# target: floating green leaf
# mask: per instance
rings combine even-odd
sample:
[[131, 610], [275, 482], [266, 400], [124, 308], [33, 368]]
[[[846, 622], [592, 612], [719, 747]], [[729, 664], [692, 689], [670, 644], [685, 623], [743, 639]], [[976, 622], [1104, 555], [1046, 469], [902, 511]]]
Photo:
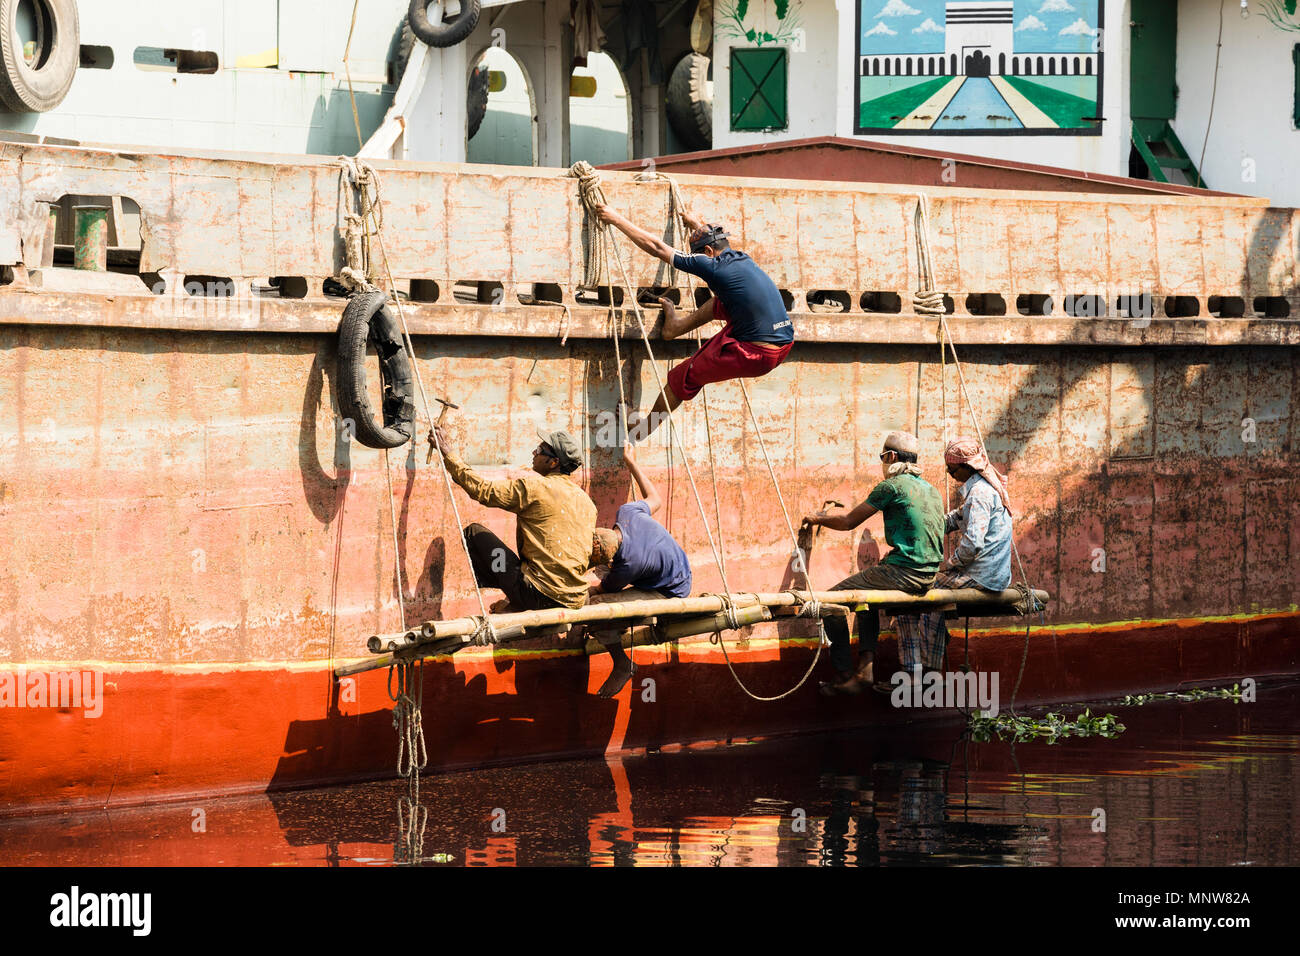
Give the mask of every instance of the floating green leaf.
[[1194, 689], [1184, 692], [1158, 693], [1151, 693], [1125, 696], [1119, 703], [1129, 706], [1141, 706], [1154, 701], [1164, 700], [1195, 701], [1209, 699], [1228, 699], [1236, 701], [1241, 701], [1241, 691], [1238, 684], [1234, 684], [1231, 688]]
[[1125, 728], [1113, 715], [1108, 714], [1104, 716], [1092, 715], [1090, 710], [1086, 710], [1073, 721], [1067, 720], [1062, 714], [1049, 713], [1040, 718], [1001, 715], [994, 717], [977, 714], [971, 716], [969, 725], [972, 738], [978, 742], [987, 742], [994, 739], [1024, 742], [1042, 738], [1052, 744], [1063, 738], [1097, 736], [1112, 738], [1124, 732]]

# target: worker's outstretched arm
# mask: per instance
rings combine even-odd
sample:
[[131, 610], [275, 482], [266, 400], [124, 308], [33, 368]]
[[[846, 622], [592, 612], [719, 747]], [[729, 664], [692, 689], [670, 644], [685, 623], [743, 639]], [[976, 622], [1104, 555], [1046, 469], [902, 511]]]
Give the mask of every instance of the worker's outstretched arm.
[[491, 481], [476, 474], [459, 456], [451, 446], [442, 427], [435, 425], [439, 447], [442, 453], [444, 465], [453, 481], [459, 486], [474, 500], [487, 506], [518, 513], [529, 505], [530, 497], [526, 481], [522, 479]]
[[813, 526], [820, 526], [839, 531], [847, 531], [855, 529], [879, 510], [864, 500], [848, 512], [831, 513], [824, 511], [804, 517], [804, 523]]
[[634, 224], [606, 204], [596, 209], [602, 223], [614, 226], [624, 233], [636, 245], [646, 253], [670, 264], [676, 251], [659, 238]]
[[651, 514], [654, 515], [662, 506], [662, 500], [656, 488], [642, 470], [633, 455], [631, 446], [625, 444], [622, 453], [623, 460], [627, 466]]

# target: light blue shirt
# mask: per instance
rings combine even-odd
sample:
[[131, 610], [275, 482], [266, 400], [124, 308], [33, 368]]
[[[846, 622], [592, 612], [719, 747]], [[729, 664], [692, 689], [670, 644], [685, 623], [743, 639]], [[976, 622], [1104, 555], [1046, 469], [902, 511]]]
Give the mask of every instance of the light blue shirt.
[[1012, 534], [1011, 517], [996, 490], [977, 472], [961, 488], [962, 505], [946, 516], [946, 532], [961, 531], [961, 537], [947, 565], [954, 570], [963, 570], [979, 587], [992, 591], [1003, 591], [1011, 583], [1011, 546]]

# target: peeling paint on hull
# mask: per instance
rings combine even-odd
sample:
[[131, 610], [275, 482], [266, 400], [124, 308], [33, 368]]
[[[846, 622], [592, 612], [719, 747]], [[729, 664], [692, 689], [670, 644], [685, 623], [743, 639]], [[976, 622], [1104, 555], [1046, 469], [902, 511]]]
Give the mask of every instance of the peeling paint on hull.
[[[269, 166], [46, 149], [0, 147], [0, 206], [13, 214], [0, 229], [0, 263], [31, 252], [24, 224], [80, 174], [99, 191], [135, 190], [150, 228], [149, 266], [184, 274], [307, 276], [310, 293], [299, 303], [271, 299], [252, 325], [209, 302], [187, 311], [173, 298], [59, 293], [19, 282], [0, 290], [0, 652], [5, 667], [104, 660], [116, 686], [98, 722], [48, 709], [0, 714], [0, 791], [10, 809], [172, 797], [191, 792], [290, 786], [390, 772], [395, 747], [383, 677], [365, 677], [356, 705], [332, 701], [328, 662], [363, 656], [366, 635], [399, 627], [396, 578], [403, 580], [408, 624], [477, 609], [440, 472], [411, 446], [389, 456], [400, 553], [395, 567], [384, 456], [340, 436], [329, 321], [342, 307], [309, 287], [332, 268], [336, 171], [323, 164]], [[1010, 473], [1022, 553], [1032, 582], [1052, 594], [1048, 628], [1033, 643], [1021, 700], [1054, 701], [1299, 670], [1300, 494], [1300, 364], [1294, 320], [1067, 320], [999, 319], [953, 315], [966, 381], [994, 462]], [[867, 227], [818, 234], [783, 267], [801, 337], [787, 363], [749, 388], [791, 515], [864, 498], [878, 478], [881, 436], [899, 426], [919, 435], [925, 476], [940, 487], [945, 394], [949, 435], [971, 428], [951, 365], [942, 374], [932, 328], [916, 316], [818, 315], [799, 308], [808, 289], [905, 289], [914, 281], [906, 243], [908, 197], [858, 184], [782, 184], [698, 177], [701, 204], [743, 210], [759, 261], [778, 261], [780, 245], [801, 240], [773, 218], [783, 200], [815, 216], [846, 194], [891, 247], [873, 247]], [[434, 664], [425, 685], [432, 764], [445, 768], [901, 719], [882, 701], [826, 705], [811, 688], [778, 705], [750, 704], [707, 642], [656, 652], [657, 704], [595, 699], [607, 662], [560, 653]], [[1102, 199], [1040, 195], [1015, 213], [1050, 222], [1041, 247], [1024, 249], [992, 197], [935, 199], [944, 287], [1083, 293], [1138, 289], [1266, 296], [1296, 304], [1294, 212], [1226, 198], [1103, 197], [1106, 228], [1129, 237], [1101, 262], [1085, 232]], [[608, 524], [630, 491], [615, 448], [601, 445], [602, 427], [619, 394], [605, 310], [577, 305], [569, 342], [558, 344], [558, 309], [442, 301], [414, 308], [418, 368], [431, 389], [463, 405], [449, 424], [471, 465], [493, 478], [519, 471], [541, 422], [581, 435], [589, 465], [576, 475]], [[556, 282], [569, 299], [582, 262], [559, 223], [576, 222], [572, 185], [551, 171], [497, 174], [395, 169], [389, 223], [411, 278], [421, 249], [464, 258], [432, 275]], [[737, 386], [728, 382], [708, 390], [717, 472], [711, 475], [701, 401], [682, 407], [681, 424], [711, 522], [714, 479], [732, 588], [769, 591], [792, 586], [789, 539]], [[678, 452], [653, 443], [640, 456], [666, 498], [666, 522], [691, 556], [698, 592], [722, 589]], [[483, 225], [482, 212], [440, 223], [438, 235], [402, 232], [400, 225], [446, 191], [506, 208], [539, 194], [532, 218], [519, 214], [508, 259], [486, 240], [467, 252], [457, 231]], [[809, 646], [769, 638], [809, 636], [806, 622], [757, 627], [744, 674], [769, 694], [790, 687], [807, 666]], [[853, 535], [822, 534], [809, 562], [815, 584], [829, 586], [883, 552], [878, 520]], [[277, 196], [299, 196], [299, 235], [279, 246], [267, 237], [258, 194], [240, 199], [240, 175], [277, 183]], [[1007, 697], [1021, 658], [1020, 636], [1009, 631], [972, 641], [972, 660], [1002, 673]], [[633, 340], [622, 372], [631, 399], [647, 407], [656, 381]], [[513, 518], [461, 500], [461, 515], [513, 540]], [[183, 205], [162, 213], [149, 199], [174, 198], [181, 173], [192, 181]], [[662, 363], [686, 357], [690, 344], [655, 342]], [[1237, 252], [1204, 257], [1207, 229]], [[652, 264], [634, 262], [634, 282], [654, 283]], [[476, 260], [504, 271], [468, 272]]]

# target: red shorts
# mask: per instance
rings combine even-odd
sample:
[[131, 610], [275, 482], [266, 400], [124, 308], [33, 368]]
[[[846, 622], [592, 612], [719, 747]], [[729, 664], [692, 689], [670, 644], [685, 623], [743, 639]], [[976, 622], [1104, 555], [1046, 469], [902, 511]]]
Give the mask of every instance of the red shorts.
[[723, 329], [710, 338], [696, 354], [669, 370], [667, 381], [674, 394], [683, 401], [693, 399], [704, 385], [738, 378], [759, 377], [773, 370], [787, 357], [793, 343], [774, 349], [736, 340], [731, 334], [731, 324], [720, 301], [715, 298], [714, 315], [726, 323]]

